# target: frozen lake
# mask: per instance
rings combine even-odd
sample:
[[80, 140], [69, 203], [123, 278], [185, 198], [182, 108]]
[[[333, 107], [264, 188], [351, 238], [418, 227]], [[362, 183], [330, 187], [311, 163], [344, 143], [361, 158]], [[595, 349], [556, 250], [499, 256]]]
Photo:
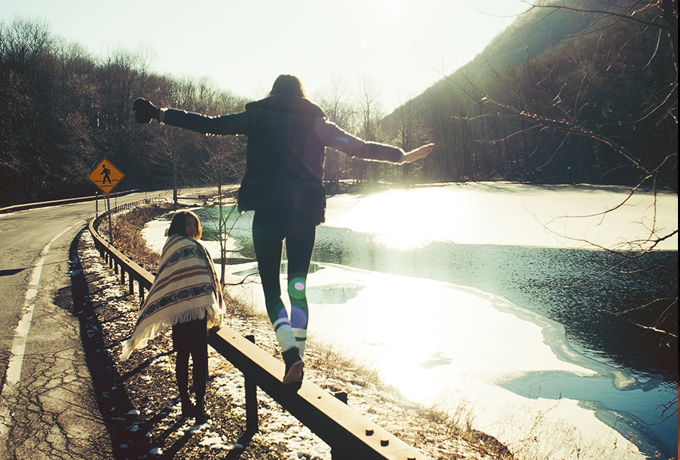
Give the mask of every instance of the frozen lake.
[[[662, 236], [677, 228], [677, 195], [636, 194], [628, 200], [625, 189], [581, 186], [534, 186], [500, 183], [478, 183], [435, 186], [362, 195], [341, 195], [328, 198], [327, 222], [318, 229], [313, 270], [307, 282], [310, 305], [310, 338], [379, 370], [382, 378], [414, 401], [442, 409], [499, 439], [521, 458], [642, 458], [657, 451], [673, 456], [677, 449], [677, 415], [657, 425], [662, 416], [658, 404], [677, 398], [677, 348], [662, 349], [657, 336], [644, 335], [605, 309], [609, 303], [625, 309], [677, 290], [677, 235], [657, 246], [649, 264], [667, 275], [649, 272], [593, 279], [617, 261], [599, 247], [626, 249], [631, 240], [641, 249], [650, 235]], [[252, 257], [249, 229], [252, 216], [248, 212], [238, 219], [231, 233], [229, 257]], [[231, 292], [257, 309], [265, 310], [260, 284], [248, 283]], [[167, 222], [155, 222], [144, 231], [148, 240], [160, 250]], [[229, 266], [229, 283], [257, 271], [253, 262]], [[215, 258], [220, 258], [217, 242], [206, 242]], [[630, 333], [641, 336], [632, 351]], [[203, 224], [210, 226], [207, 210], [201, 210]], [[600, 214], [621, 203], [615, 212]]]

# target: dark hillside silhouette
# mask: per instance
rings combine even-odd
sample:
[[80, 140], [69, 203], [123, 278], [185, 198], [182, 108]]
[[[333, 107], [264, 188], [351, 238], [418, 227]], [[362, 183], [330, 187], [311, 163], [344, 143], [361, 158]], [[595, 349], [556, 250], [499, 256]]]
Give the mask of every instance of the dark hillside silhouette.
[[675, 21], [666, 22], [660, 2], [592, 0], [538, 2], [544, 6], [534, 8], [518, 18], [470, 63], [439, 81], [422, 94], [398, 109], [383, 120], [383, 129], [397, 139], [410, 129], [402, 123], [404, 111], [417, 113], [422, 121], [419, 129], [428, 133], [438, 145], [437, 150], [427, 161], [422, 175], [433, 180], [453, 181], [498, 179], [547, 183], [581, 183], [635, 185], [649, 174], [659, 180], [656, 184], [677, 191], [677, 62], [673, 45], [677, 39], [677, 2], [675, 6]]
[[[649, 176], [645, 184], [677, 189], [677, 92], [677, 0], [644, 1], [622, 0], [545, 0], [521, 16], [470, 63], [440, 81], [384, 119], [376, 102], [378, 83], [362, 82], [357, 105], [342, 104], [342, 87], [333, 82], [335, 94], [318, 102], [332, 118], [367, 139], [395, 143], [407, 150], [420, 143], [434, 141], [438, 147], [423, 164], [397, 166], [356, 164], [329, 152], [326, 167], [326, 184], [332, 192], [347, 182], [401, 184], [408, 181], [514, 180], [526, 182], [636, 185]], [[241, 110], [247, 101], [214, 87], [207, 79], [187, 80], [151, 73], [147, 53], [119, 50], [97, 59], [81, 46], [54, 36], [45, 22], [19, 19], [0, 25], [0, 171], [0, 206], [93, 193], [86, 175], [105, 156], [127, 175], [119, 190], [198, 185], [206, 183], [204, 171], [212, 151], [228, 157], [229, 170], [222, 173], [222, 183], [237, 183], [243, 170], [244, 144], [223, 139], [207, 142], [204, 136], [172, 129], [146, 130], [131, 121], [131, 102], [141, 94], [161, 104], [204, 113], [226, 113]]]

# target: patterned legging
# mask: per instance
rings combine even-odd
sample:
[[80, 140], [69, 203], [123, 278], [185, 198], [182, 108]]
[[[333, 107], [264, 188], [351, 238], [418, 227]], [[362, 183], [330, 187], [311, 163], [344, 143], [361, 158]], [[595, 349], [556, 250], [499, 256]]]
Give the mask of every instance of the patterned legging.
[[[252, 229], [254, 246], [268, 314], [277, 336], [282, 352], [298, 347], [300, 357], [304, 353], [309, 314], [306, 292], [306, 282], [315, 240], [316, 226], [313, 222], [304, 216], [292, 215], [281, 217], [262, 212], [255, 212]], [[288, 277], [288, 292], [292, 314], [288, 315], [281, 297], [280, 275], [283, 244], [285, 238], [288, 263], [287, 271]]]

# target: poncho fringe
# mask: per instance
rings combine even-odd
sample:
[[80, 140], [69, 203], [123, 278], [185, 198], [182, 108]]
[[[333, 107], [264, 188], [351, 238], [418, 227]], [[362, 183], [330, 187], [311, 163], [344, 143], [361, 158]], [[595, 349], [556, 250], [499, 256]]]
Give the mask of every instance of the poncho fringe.
[[207, 318], [207, 328], [211, 329], [220, 326], [222, 319], [223, 298], [213, 263], [206, 249], [197, 241], [177, 235], [169, 236], [164, 246], [157, 276], [142, 306], [131, 338], [123, 342], [121, 360], [127, 359], [134, 350], [146, 346], [147, 342], [163, 330], [175, 324]]

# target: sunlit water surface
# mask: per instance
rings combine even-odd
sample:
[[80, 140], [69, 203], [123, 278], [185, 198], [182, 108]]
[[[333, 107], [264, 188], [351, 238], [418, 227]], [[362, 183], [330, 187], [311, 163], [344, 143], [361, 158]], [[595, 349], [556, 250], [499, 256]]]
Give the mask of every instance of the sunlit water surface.
[[[493, 183], [438, 186], [361, 195], [341, 195], [329, 198], [326, 223], [318, 229], [313, 268], [308, 280], [311, 337], [356, 360], [377, 368], [383, 379], [412, 400], [447, 411], [452, 416], [498, 438], [521, 458], [643, 458], [657, 451], [671, 457], [677, 450], [677, 415], [657, 424], [665, 416], [659, 406], [677, 397], [677, 351], [636, 360], [627, 356], [620, 342], [621, 324], [607, 321], [588, 309], [573, 307], [613, 299], [624, 302], [677, 290], [677, 272], [667, 280], [639, 282], [638, 278], [604, 281], [604, 286], [565, 290], [564, 286], [599, 272], [609, 262], [591, 248], [600, 246], [628, 248], [627, 242], [647, 240], [652, 229], [662, 235], [677, 228], [677, 196], [641, 194], [628, 198], [625, 189], [581, 187], [542, 187]], [[234, 223], [229, 242], [231, 258], [252, 258], [249, 230], [252, 217], [247, 212]], [[667, 239], [655, 254], [654, 265], [677, 265], [677, 237]], [[233, 292], [256, 308], [264, 310], [260, 284], [245, 284]], [[257, 270], [253, 262], [230, 266], [229, 279], [236, 282]], [[157, 223], [145, 231], [150, 240], [162, 245], [160, 230], [168, 223]], [[207, 242], [215, 258], [220, 257], [216, 242]], [[601, 213], [625, 201], [615, 213]], [[204, 214], [203, 223], [209, 228], [211, 220]], [[657, 348], [658, 342], [639, 346]], [[669, 356], [674, 356], [675, 365], [668, 365]]]

